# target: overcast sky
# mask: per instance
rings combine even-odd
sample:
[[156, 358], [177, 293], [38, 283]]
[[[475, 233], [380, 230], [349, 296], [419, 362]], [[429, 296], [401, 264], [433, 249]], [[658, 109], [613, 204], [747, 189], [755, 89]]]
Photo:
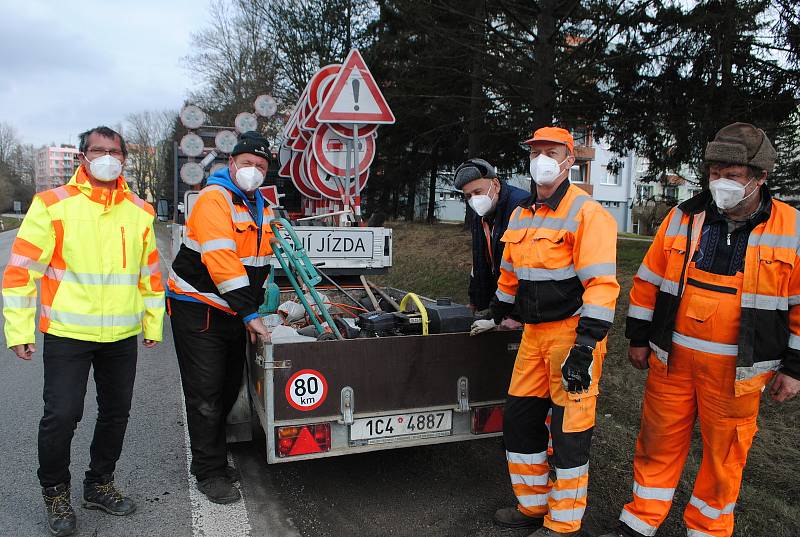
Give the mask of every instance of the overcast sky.
[[77, 134], [88, 128], [102, 124], [113, 125], [123, 122], [127, 114], [143, 110], [180, 109], [187, 94], [198, 85], [180, 59], [189, 53], [190, 35], [210, 23], [209, 0], [126, 0], [114, 2], [91, 0], [68, 2], [57, 0], [0, 0], [0, 120], [14, 126], [23, 142], [37, 144], [77, 143]]

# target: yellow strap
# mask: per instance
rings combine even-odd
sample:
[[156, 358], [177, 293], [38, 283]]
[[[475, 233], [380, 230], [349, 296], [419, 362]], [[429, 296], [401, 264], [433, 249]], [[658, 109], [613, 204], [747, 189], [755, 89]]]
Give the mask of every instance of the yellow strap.
[[413, 301], [417, 307], [421, 315], [423, 323], [422, 330], [422, 335], [429, 335], [429, 320], [426, 308], [424, 306], [420, 298], [414, 293], [407, 293], [403, 298], [400, 303], [400, 310], [405, 311], [409, 298]]

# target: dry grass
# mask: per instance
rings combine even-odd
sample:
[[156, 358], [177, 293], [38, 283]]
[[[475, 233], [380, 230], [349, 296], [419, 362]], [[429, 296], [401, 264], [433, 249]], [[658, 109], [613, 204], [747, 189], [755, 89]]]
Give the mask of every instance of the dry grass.
[[[615, 326], [609, 337], [609, 350], [601, 386], [595, 442], [593, 450], [590, 506], [585, 522], [587, 531], [599, 534], [601, 529], [613, 527], [621, 508], [630, 498], [633, 450], [638, 427], [645, 374], [630, 367], [626, 359], [627, 341], [624, 337], [624, 320], [632, 278], [649, 246], [648, 242], [621, 240], [618, 244], [618, 272], [622, 290], [619, 301]], [[751, 450], [737, 509], [736, 536], [798, 537], [797, 522], [800, 518], [800, 444], [796, 426], [800, 418], [800, 400], [779, 404], [764, 397], [759, 421], [760, 430]], [[389, 223], [394, 230], [394, 266], [390, 274], [381, 278], [382, 283], [414, 291], [427, 296], [451, 296], [454, 300], [466, 303], [466, 291], [471, 263], [470, 236], [457, 225], [432, 225]], [[660, 537], [686, 535], [682, 525], [682, 510], [688, 499], [703, 454], [697, 432], [671, 514], [659, 532]]]

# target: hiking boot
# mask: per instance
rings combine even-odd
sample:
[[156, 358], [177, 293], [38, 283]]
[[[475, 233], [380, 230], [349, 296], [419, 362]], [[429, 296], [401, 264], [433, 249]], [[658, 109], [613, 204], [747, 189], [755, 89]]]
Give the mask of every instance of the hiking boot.
[[48, 520], [48, 528], [52, 535], [59, 537], [71, 535], [76, 531], [76, 517], [72, 506], [70, 502], [70, 489], [68, 484], [60, 484], [53, 487], [47, 487], [42, 489]]
[[527, 537], [578, 537], [582, 534], [580, 530], [572, 532], [558, 532], [549, 528], [543, 526], [533, 533]]
[[197, 482], [197, 487], [211, 502], [219, 504], [226, 504], [233, 503], [241, 499], [241, 495], [238, 489], [233, 486], [231, 479], [227, 476], [214, 476]]
[[529, 528], [539, 526], [543, 523], [543, 517], [535, 517], [526, 515], [519, 511], [517, 507], [507, 507], [496, 510], [494, 517], [494, 522], [500, 526], [510, 528]]
[[232, 465], [228, 465], [225, 470], [226, 474], [228, 478], [232, 483], [239, 482], [241, 477], [240, 471]]
[[124, 496], [115, 486], [113, 480], [113, 475], [104, 482], [84, 483], [83, 501], [82, 506], [88, 509], [99, 509], [113, 515], [120, 516], [124, 516], [133, 513], [136, 509], [136, 504], [129, 498]]

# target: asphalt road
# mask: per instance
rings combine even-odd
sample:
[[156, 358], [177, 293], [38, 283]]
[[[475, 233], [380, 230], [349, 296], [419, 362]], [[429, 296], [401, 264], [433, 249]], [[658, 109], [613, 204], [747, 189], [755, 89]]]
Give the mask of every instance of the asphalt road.
[[[269, 466], [265, 463], [263, 438], [231, 447], [232, 459], [241, 472], [244, 503], [233, 506], [214, 506], [199, 496], [187, 475], [186, 440], [179, 374], [167, 321], [164, 342], [154, 349], [140, 349], [133, 407], [124, 450], [116, 474], [116, 483], [137, 501], [139, 510], [131, 517], [117, 518], [77, 507], [80, 536], [268, 537], [382, 536], [523, 537], [529, 532], [502, 530], [492, 525], [491, 514], [499, 507], [513, 504], [513, 497], [507, 476], [503, 448], [498, 438], [454, 444], [384, 451], [375, 453]], [[40, 349], [30, 363], [19, 360], [8, 351], [0, 362], [0, 443], [2, 486], [0, 490], [0, 536], [34, 537], [48, 534], [37, 478], [36, 432], [41, 413], [42, 366]], [[82, 475], [88, 462], [88, 451], [96, 413], [94, 386], [90, 380], [83, 421], [78, 426], [72, 448], [72, 498], [79, 504]], [[595, 535], [617, 513], [594, 514], [592, 496], [585, 521], [590, 535]], [[0, 234], [0, 271], [6, 266], [14, 231]], [[168, 252], [166, 237], [160, 236], [160, 251]]]

